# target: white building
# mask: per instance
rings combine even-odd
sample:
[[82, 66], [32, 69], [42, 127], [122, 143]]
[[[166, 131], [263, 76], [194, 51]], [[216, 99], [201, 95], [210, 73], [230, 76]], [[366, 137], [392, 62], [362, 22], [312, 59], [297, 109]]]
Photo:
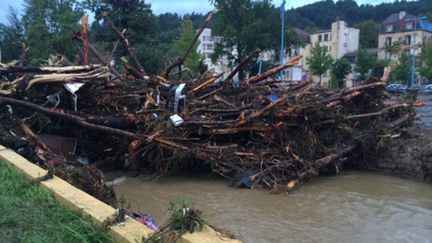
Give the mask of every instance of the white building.
[[[359, 43], [359, 29], [347, 27], [347, 22], [341, 21], [332, 22], [331, 29], [318, 31], [310, 35], [310, 41], [303, 47], [291, 51], [296, 55], [302, 55], [303, 57], [296, 66], [290, 69], [291, 73], [300, 67], [302, 68], [302, 72], [306, 71], [310, 73], [307, 63], [307, 59], [310, 58], [312, 48], [317, 44], [323, 47], [326, 52], [328, 52], [333, 59], [339, 59], [358, 51]], [[330, 79], [330, 71], [327, 71], [322, 77], [322, 81], [321, 85], [328, 86]], [[345, 86], [352, 86], [352, 78], [345, 80]], [[317, 75], [308, 77], [317, 83], [320, 79]]]
[[212, 62], [211, 57], [217, 44], [222, 43], [223, 39], [223, 37], [219, 36], [212, 36], [212, 30], [209, 28], [205, 28], [201, 34], [198, 38], [200, 42], [197, 48], [197, 51], [203, 55], [204, 59], [204, 64], [206, 64], [209, 68], [210, 69], [214, 69], [216, 73], [219, 73], [223, 71], [228, 66], [229, 62], [229, 61], [226, 56], [221, 57], [214, 63]]

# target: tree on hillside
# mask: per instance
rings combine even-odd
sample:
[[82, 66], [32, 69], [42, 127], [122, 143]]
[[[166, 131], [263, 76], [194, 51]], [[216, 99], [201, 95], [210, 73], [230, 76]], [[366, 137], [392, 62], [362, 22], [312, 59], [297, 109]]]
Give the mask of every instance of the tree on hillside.
[[322, 75], [328, 70], [329, 70], [333, 63], [333, 59], [318, 43], [312, 48], [311, 52], [311, 56], [307, 59], [307, 64], [308, 64], [311, 71], [313, 75], [319, 75], [319, 85], [321, 85], [321, 83]]
[[24, 0], [24, 12], [22, 20], [25, 28], [25, 35], [26, 43], [29, 48], [29, 53], [30, 59], [36, 61], [48, 58], [50, 54], [61, 53], [70, 58], [76, 53], [75, 46], [71, 37], [73, 32], [79, 30], [79, 21], [83, 14], [84, 13], [78, 1], [74, 0], [50, 1], [52, 0]]
[[10, 7], [9, 10], [9, 14], [7, 18], [8, 20], [8, 25], [0, 24], [0, 38], [1, 58], [1, 62], [6, 63], [18, 58], [20, 56], [22, 48], [22, 44], [24, 43], [24, 31], [22, 22], [18, 15], [18, 11]]
[[357, 53], [357, 57], [355, 69], [354, 70], [360, 74], [359, 79], [363, 81], [367, 78], [367, 74], [371, 72], [374, 69], [376, 62], [375, 58], [371, 55], [367, 53], [365, 49], [359, 49]]
[[360, 30], [359, 43], [360, 41], [360, 48], [366, 49], [367, 48], [377, 48], [378, 44], [378, 39], [380, 24], [377, 23], [371, 20], [368, 20], [354, 26]]
[[[195, 36], [193, 28], [192, 20], [185, 18], [180, 29], [180, 38], [176, 39], [169, 54], [171, 57], [179, 56], [183, 55], [187, 50], [190, 44], [193, 40]], [[201, 55], [197, 52], [197, 48], [199, 44], [198, 40], [191, 52], [187, 58], [185, 62], [187, 67], [193, 70], [197, 68], [201, 59], [202, 59]]]
[[[111, 51], [113, 43], [117, 42], [117, 38], [102, 20], [102, 13], [107, 12], [114, 25], [120, 30], [126, 29], [126, 36], [136, 52], [137, 57], [147, 72], [153, 74], [159, 73], [163, 67], [163, 54], [159, 47], [159, 43], [156, 37], [158, 28], [156, 16], [152, 13], [151, 6], [144, 1], [140, 0], [117, 1], [109, 0], [85, 0], [85, 7], [94, 13], [97, 24], [92, 25], [99, 31], [93, 32], [93, 27], [91, 33], [93, 36], [92, 40], [101, 47], [105, 47], [107, 52]], [[122, 56], [126, 56], [126, 48], [120, 45], [116, 57]]]
[[391, 74], [391, 80], [395, 81], [398, 83], [407, 84], [410, 79], [411, 75], [411, 64], [409, 56], [404, 52], [402, 52], [397, 63], [393, 66]]
[[329, 85], [333, 88], [343, 88], [343, 81], [347, 75], [351, 72], [351, 66], [346, 59], [338, 59], [333, 63], [332, 68], [332, 72], [331, 85]]
[[[215, 49], [215, 53], [212, 57], [214, 61], [221, 54], [227, 54], [230, 60], [234, 60], [233, 66], [237, 64], [258, 47], [262, 50], [274, 49], [279, 38], [276, 37], [279, 32], [277, 23], [281, 22], [278, 19], [278, 10], [267, 0], [262, 1], [240, 0], [214, 0], [213, 3], [219, 11], [217, 15], [217, 22], [214, 23], [215, 26], [214, 33], [224, 37], [224, 42], [218, 45]], [[246, 71], [242, 70], [239, 73], [239, 78], [243, 79]]]
[[428, 41], [430, 42], [427, 42], [422, 51], [421, 56], [420, 55], [423, 65], [423, 66], [419, 68], [419, 70], [420, 74], [429, 80], [432, 80], [432, 41]]

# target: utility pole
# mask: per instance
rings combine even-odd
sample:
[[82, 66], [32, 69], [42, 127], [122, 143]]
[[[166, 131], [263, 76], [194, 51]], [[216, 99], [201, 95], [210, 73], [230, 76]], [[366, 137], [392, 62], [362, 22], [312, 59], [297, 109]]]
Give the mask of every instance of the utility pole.
[[415, 17], [414, 20], [414, 24], [413, 45], [413, 50], [412, 65], [411, 76], [411, 80], [410, 85], [411, 87], [416, 84], [416, 46], [417, 48], [416, 42], [416, 38], [417, 32], [416, 34], [417, 28], [417, 17]]
[[[281, 39], [280, 56], [280, 65], [283, 65], [285, 61], [284, 58], [284, 53], [285, 55], [284, 48], [284, 29], [285, 29], [284, 25], [285, 5], [286, 0], [283, 0], [282, 4], [281, 5]], [[284, 81], [284, 70], [280, 71], [280, 81]]]

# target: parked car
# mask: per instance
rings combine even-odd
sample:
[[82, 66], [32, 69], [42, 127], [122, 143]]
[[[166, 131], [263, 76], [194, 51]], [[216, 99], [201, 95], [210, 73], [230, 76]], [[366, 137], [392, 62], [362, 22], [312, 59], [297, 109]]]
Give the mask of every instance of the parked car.
[[398, 84], [389, 84], [386, 88], [387, 92], [391, 93], [400, 94], [405, 93], [407, 91], [407, 87], [406, 85]]
[[412, 86], [407, 88], [408, 91], [422, 91], [423, 87], [421, 85], [417, 84], [413, 84]]
[[428, 85], [424, 85], [422, 88], [422, 92], [427, 93], [432, 93], [432, 84], [426, 84]]

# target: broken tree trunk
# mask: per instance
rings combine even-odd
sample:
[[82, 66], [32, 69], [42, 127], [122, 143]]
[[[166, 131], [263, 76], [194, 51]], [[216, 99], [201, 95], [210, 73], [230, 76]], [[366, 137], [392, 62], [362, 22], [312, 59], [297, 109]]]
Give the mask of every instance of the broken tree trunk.
[[204, 22], [200, 29], [195, 36], [193, 40], [189, 45], [187, 50], [184, 55], [179, 58], [174, 62], [167, 68], [163, 77], [165, 78], [169, 78], [170, 74], [174, 68], [178, 66], [183, 64], [192, 50], [199, 37], [204, 30], [206, 28], [213, 17], [215, 15], [216, 11], [212, 11]]
[[147, 75], [146, 71], [145, 70], [140, 63], [137, 58], [135, 54], [135, 52], [133, 48], [130, 44], [127, 38], [125, 37], [124, 32], [120, 32], [114, 25], [106, 12], [103, 12], [102, 15], [105, 21], [108, 25], [122, 42], [127, 49], [127, 51], [130, 57], [133, 64], [137, 67], [139, 72], [143, 75]]
[[267, 71], [265, 73], [252, 77], [245, 81], [248, 85], [254, 84], [271, 76], [289, 67], [291, 67], [295, 65], [302, 57], [303, 56], [296, 56], [286, 63], [282, 65]]

